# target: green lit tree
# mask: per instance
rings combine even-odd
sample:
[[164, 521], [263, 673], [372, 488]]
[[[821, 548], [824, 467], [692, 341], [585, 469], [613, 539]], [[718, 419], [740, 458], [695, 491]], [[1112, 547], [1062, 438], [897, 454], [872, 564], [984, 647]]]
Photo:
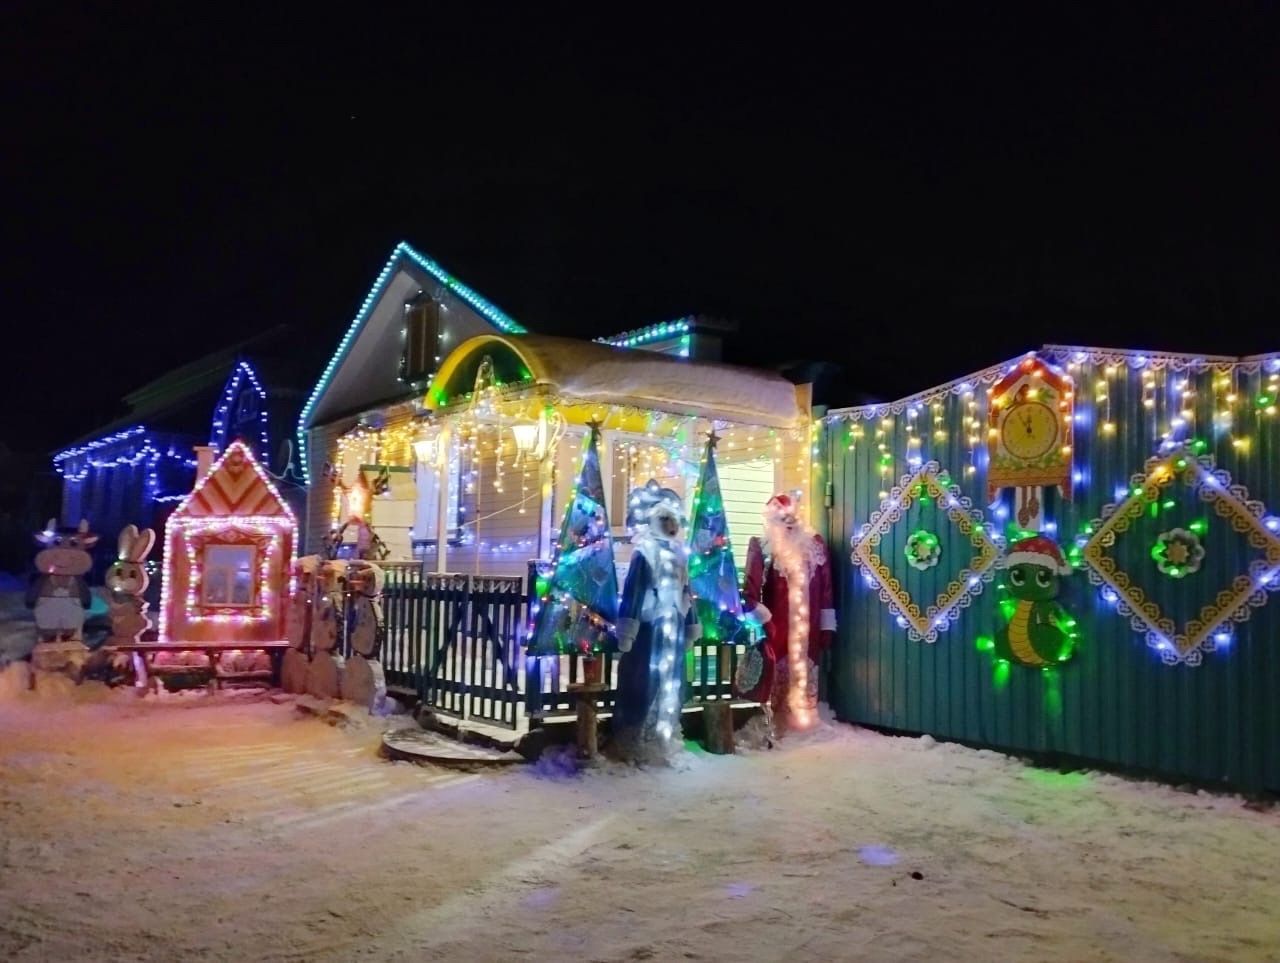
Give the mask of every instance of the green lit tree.
[[719, 437], [713, 431], [709, 434], [693, 499], [688, 541], [690, 586], [695, 599], [697, 617], [701, 625], [704, 642], [731, 642], [740, 629], [741, 611], [738, 580], [715, 458], [715, 447]]
[[567, 507], [560, 532], [550, 579], [537, 585], [539, 602], [527, 648], [532, 655], [553, 655], [565, 653], [593, 654], [613, 650], [613, 625], [617, 618], [618, 586], [598, 453], [599, 424], [592, 422], [573, 499]]

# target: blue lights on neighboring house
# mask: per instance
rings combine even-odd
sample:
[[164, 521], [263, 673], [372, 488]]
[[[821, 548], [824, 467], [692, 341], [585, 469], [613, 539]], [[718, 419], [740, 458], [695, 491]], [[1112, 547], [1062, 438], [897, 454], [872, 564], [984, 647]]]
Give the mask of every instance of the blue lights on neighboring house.
[[110, 554], [114, 533], [128, 523], [159, 528], [172, 505], [187, 497], [194, 483], [197, 461], [193, 447], [206, 442], [218, 452], [237, 437], [250, 442], [264, 464], [269, 464], [268, 396], [258, 372], [247, 360], [236, 361], [217, 397], [206, 437], [200, 432], [200, 424], [185, 424], [188, 417], [159, 416], [152, 424], [136, 424], [108, 432], [95, 439], [65, 448], [53, 455], [52, 462], [63, 483], [61, 514], [65, 522], [87, 517], [98, 531], [104, 533], [102, 558]]
[[239, 437], [251, 443], [256, 440], [256, 457], [265, 465], [269, 460], [268, 412], [266, 404], [267, 395], [261, 384], [253, 367], [246, 360], [238, 362], [227, 383], [212, 422], [209, 444], [221, 453], [229, 441]]

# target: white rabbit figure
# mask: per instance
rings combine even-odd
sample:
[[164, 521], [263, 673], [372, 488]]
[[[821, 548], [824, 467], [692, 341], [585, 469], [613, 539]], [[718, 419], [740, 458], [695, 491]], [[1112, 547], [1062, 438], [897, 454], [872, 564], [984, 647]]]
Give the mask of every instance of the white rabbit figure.
[[155, 542], [155, 532], [149, 528], [140, 531], [131, 523], [120, 532], [118, 543], [118, 560], [107, 570], [104, 581], [110, 593], [109, 610], [112, 626], [112, 642], [117, 644], [138, 642], [141, 635], [152, 626], [146, 615], [148, 604], [142, 597], [149, 584], [149, 576], [144, 563]]

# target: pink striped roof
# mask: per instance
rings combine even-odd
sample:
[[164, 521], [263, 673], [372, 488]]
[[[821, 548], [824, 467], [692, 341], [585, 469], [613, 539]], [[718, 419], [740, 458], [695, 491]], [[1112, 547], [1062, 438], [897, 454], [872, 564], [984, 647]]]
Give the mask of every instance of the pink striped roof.
[[173, 517], [255, 516], [292, 515], [290, 511], [277, 494], [273, 486], [245, 445], [238, 441], [231, 444], [205, 477], [173, 513]]

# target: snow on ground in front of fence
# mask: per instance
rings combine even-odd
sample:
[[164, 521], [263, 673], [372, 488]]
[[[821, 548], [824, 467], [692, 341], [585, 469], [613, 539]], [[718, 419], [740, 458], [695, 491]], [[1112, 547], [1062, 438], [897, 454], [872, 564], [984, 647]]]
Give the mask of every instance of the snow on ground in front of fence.
[[1280, 951], [1280, 813], [1249, 810], [1239, 798], [1184, 792], [1107, 775], [1047, 773], [994, 753], [828, 725], [777, 750], [718, 757], [693, 752], [673, 771], [639, 771], [611, 765], [576, 776], [551, 766], [469, 774], [383, 762], [376, 753], [381, 722], [343, 731], [258, 695], [190, 695], [143, 699], [86, 685], [72, 699], [14, 695], [0, 705], [0, 959], [419, 960], [1142, 959], [1264, 959]]

